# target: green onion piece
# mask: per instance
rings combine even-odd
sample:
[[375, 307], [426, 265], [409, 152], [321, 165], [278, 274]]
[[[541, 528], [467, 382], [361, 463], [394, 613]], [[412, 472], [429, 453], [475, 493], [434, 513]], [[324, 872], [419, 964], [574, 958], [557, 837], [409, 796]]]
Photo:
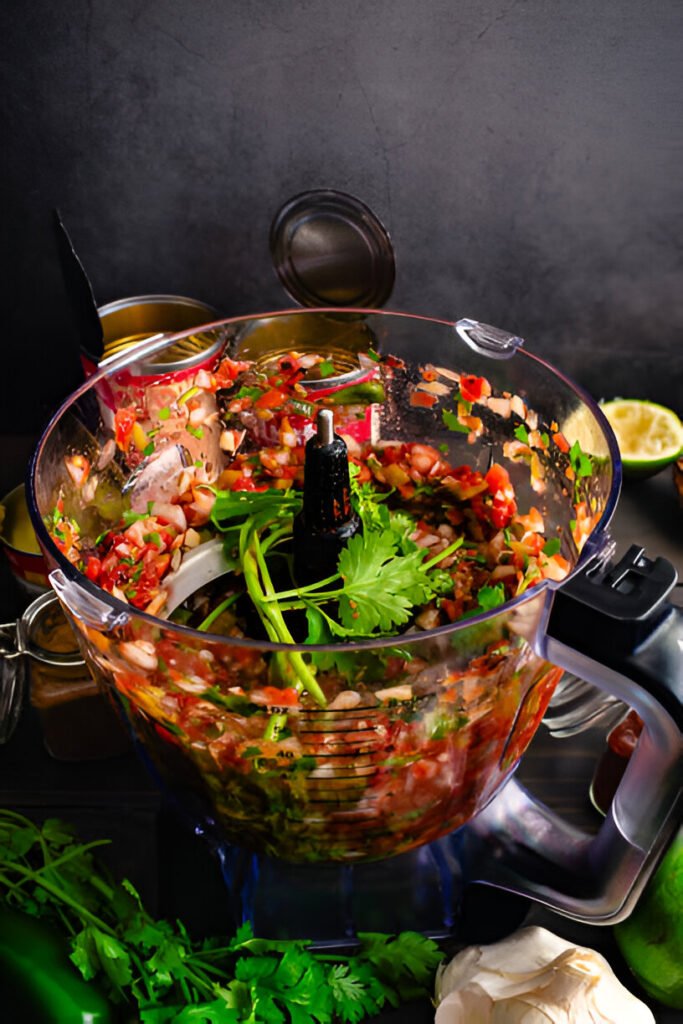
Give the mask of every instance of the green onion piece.
[[200, 631], [208, 631], [210, 627], [224, 611], [234, 603], [240, 595], [236, 593], [230, 595], [210, 612], [209, 615], [196, 627]]

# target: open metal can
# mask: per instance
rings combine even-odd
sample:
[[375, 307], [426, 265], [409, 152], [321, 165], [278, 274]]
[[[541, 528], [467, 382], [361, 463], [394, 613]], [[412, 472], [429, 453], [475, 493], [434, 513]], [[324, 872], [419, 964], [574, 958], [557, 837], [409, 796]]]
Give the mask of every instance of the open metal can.
[[[98, 361], [89, 353], [82, 353], [81, 361], [87, 378], [100, 366], [106, 365], [133, 347], [151, 339], [181, 332], [217, 319], [220, 314], [208, 304], [188, 297], [168, 295], [144, 295], [120, 299], [97, 308], [103, 329], [104, 356]], [[182, 338], [177, 343], [150, 357], [129, 365], [119, 373], [102, 382], [98, 392], [102, 404], [111, 412], [123, 405], [135, 405], [149, 383], [164, 381], [179, 382], [204, 368], [208, 373], [214, 368], [224, 347], [224, 339], [219, 331], [198, 331]]]

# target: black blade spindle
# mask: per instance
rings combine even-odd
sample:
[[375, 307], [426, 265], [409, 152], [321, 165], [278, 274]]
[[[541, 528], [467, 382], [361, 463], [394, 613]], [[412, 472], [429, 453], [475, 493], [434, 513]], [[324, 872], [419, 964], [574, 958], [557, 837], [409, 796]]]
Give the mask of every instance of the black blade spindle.
[[359, 528], [359, 521], [351, 506], [348, 454], [345, 442], [334, 431], [333, 412], [327, 408], [318, 412], [316, 421], [317, 433], [307, 442], [306, 449], [302, 512], [296, 517], [294, 525], [294, 573], [298, 584], [304, 585], [335, 574], [340, 549]]

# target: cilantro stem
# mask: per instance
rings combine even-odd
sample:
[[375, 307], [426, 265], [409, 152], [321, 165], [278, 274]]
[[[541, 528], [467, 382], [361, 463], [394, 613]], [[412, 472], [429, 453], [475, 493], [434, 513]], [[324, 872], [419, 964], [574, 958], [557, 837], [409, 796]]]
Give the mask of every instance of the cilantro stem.
[[[324, 579], [301, 587], [297, 587], [286, 591], [280, 591], [267, 595], [263, 600], [270, 601], [279, 601], [293, 597], [302, 598], [310, 594], [316, 597], [314, 592], [340, 579], [339, 572]], [[338, 590], [331, 593], [336, 595], [341, 594], [344, 590]]]
[[[33, 870], [25, 867], [17, 862], [12, 862], [12, 870], [32, 880], [47, 892], [71, 908], [77, 915], [93, 924], [110, 936], [116, 936], [116, 932], [104, 921], [96, 915], [92, 913], [82, 904], [75, 900], [63, 890], [42, 878]], [[0, 882], [5, 884], [14, 891], [21, 887], [12, 882], [6, 875], [0, 873]]]
[[[267, 595], [275, 593], [259, 540], [258, 530], [247, 522], [240, 532], [240, 558], [247, 590], [259, 614], [271, 640], [294, 645], [294, 640], [288, 628], [278, 604], [269, 605], [265, 602]], [[305, 689], [321, 707], [326, 707], [327, 700], [313, 673], [300, 652], [293, 651], [285, 653], [285, 658], [279, 661], [286, 664], [286, 675], [290, 677], [294, 688], [300, 693]]]
[[36, 869], [36, 874], [48, 868], [55, 869], [72, 859], [87, 853], [92, 849], [111, 844], [111, 840], [104, 839], [102, 840], [95, 840], [91, 842], [72, 847], [56, 858], [49, 860], [41, 869]]

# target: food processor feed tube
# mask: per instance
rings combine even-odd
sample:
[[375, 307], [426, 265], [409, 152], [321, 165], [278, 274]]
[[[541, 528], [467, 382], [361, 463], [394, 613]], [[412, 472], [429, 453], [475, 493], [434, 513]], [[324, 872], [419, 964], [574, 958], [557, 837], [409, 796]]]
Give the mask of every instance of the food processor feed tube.
[[[616, 442], [596, 403], [553, 369], [524, 350], [519, 338], [467, 319], [455, 323], [363, 310], [296, 311], [217, 324], [229, 352], [214, 371], [176, 385], [163, 381], [135, 397], [135, 419], [145, 446], [119, 438], [115, 460], [102, 454], [113, 449], [97, 403], [98, 386], [136, 356], [123, 357], [76, 392], [55, 417], [40, 442], [30, 473], [31, 517], [52, 565], [51, 581], [79, 633], [86, 658], [168, 788], [193, 809], [196, 824], [222, 841], [297, 865], [369, 864], [435, 843], [452, 869], [455, 849], [464, 848], [470, 878], [524, 892], [573, 917], [611, 922], [626, 914], [670, 833], [678, 810], [681, 616], [666, 600], [675, 579], [671, 566], [632, 554], [625, 565], [611, 566], [612, 546], [607, 530], [621, 484]], [[301, 362], [291, 357], [267, 374], [231, 358], [255, 321], [274, 320], [293, 348], [304, 331], [333, 322], [337, 331], [361, 327], [376, 358], [386, 399], [373, 407], [373, 438], [358, 441], [350, 427], [367, 418], [356, 393], [335, 392], [334, 433], [343, 436], [356, 469], [351, 480], [353, 508], [364, 528], [341, 551], [333, 582], [279, 584], [270, 569], [281, 570], [296, 536], [307, 536], [308, 510], [305, 489], [320, 482], [308, 464], [304, 479], [302, 442], [290, 419], [308, 409], [309, 422], [333, 402], [315, 399], [300, 384]], [[533, 800], [509, 777], [537, 729], [564, 666], [634, 706], [645, 723], [641, 740], [598, 837], [576, 831]], [[219, 382], [229, 458], [211, 477], [206, 459], [183, 468], [175, 500], [131, 511], [124, 480], [189, 430], [188, 448], [217, 410], [214, 389]], [[225, 621], [193, 619], [197, 586], [223, 586], [214, 600], [227, 605]], [[320, 481], [338, 442], [321, 419], [309, 455], [322, 459]], [[307, 613], [308, 644], [286, 639], [286, 615]], [[74, 452], [92, 467], [86, 481], [74, 486]], [[267, 637], [244, 626], [263, 611]], [[346, 522], [345, 477], [336, 512]], [[250, 597], [251, 620], [240, 612]]]

